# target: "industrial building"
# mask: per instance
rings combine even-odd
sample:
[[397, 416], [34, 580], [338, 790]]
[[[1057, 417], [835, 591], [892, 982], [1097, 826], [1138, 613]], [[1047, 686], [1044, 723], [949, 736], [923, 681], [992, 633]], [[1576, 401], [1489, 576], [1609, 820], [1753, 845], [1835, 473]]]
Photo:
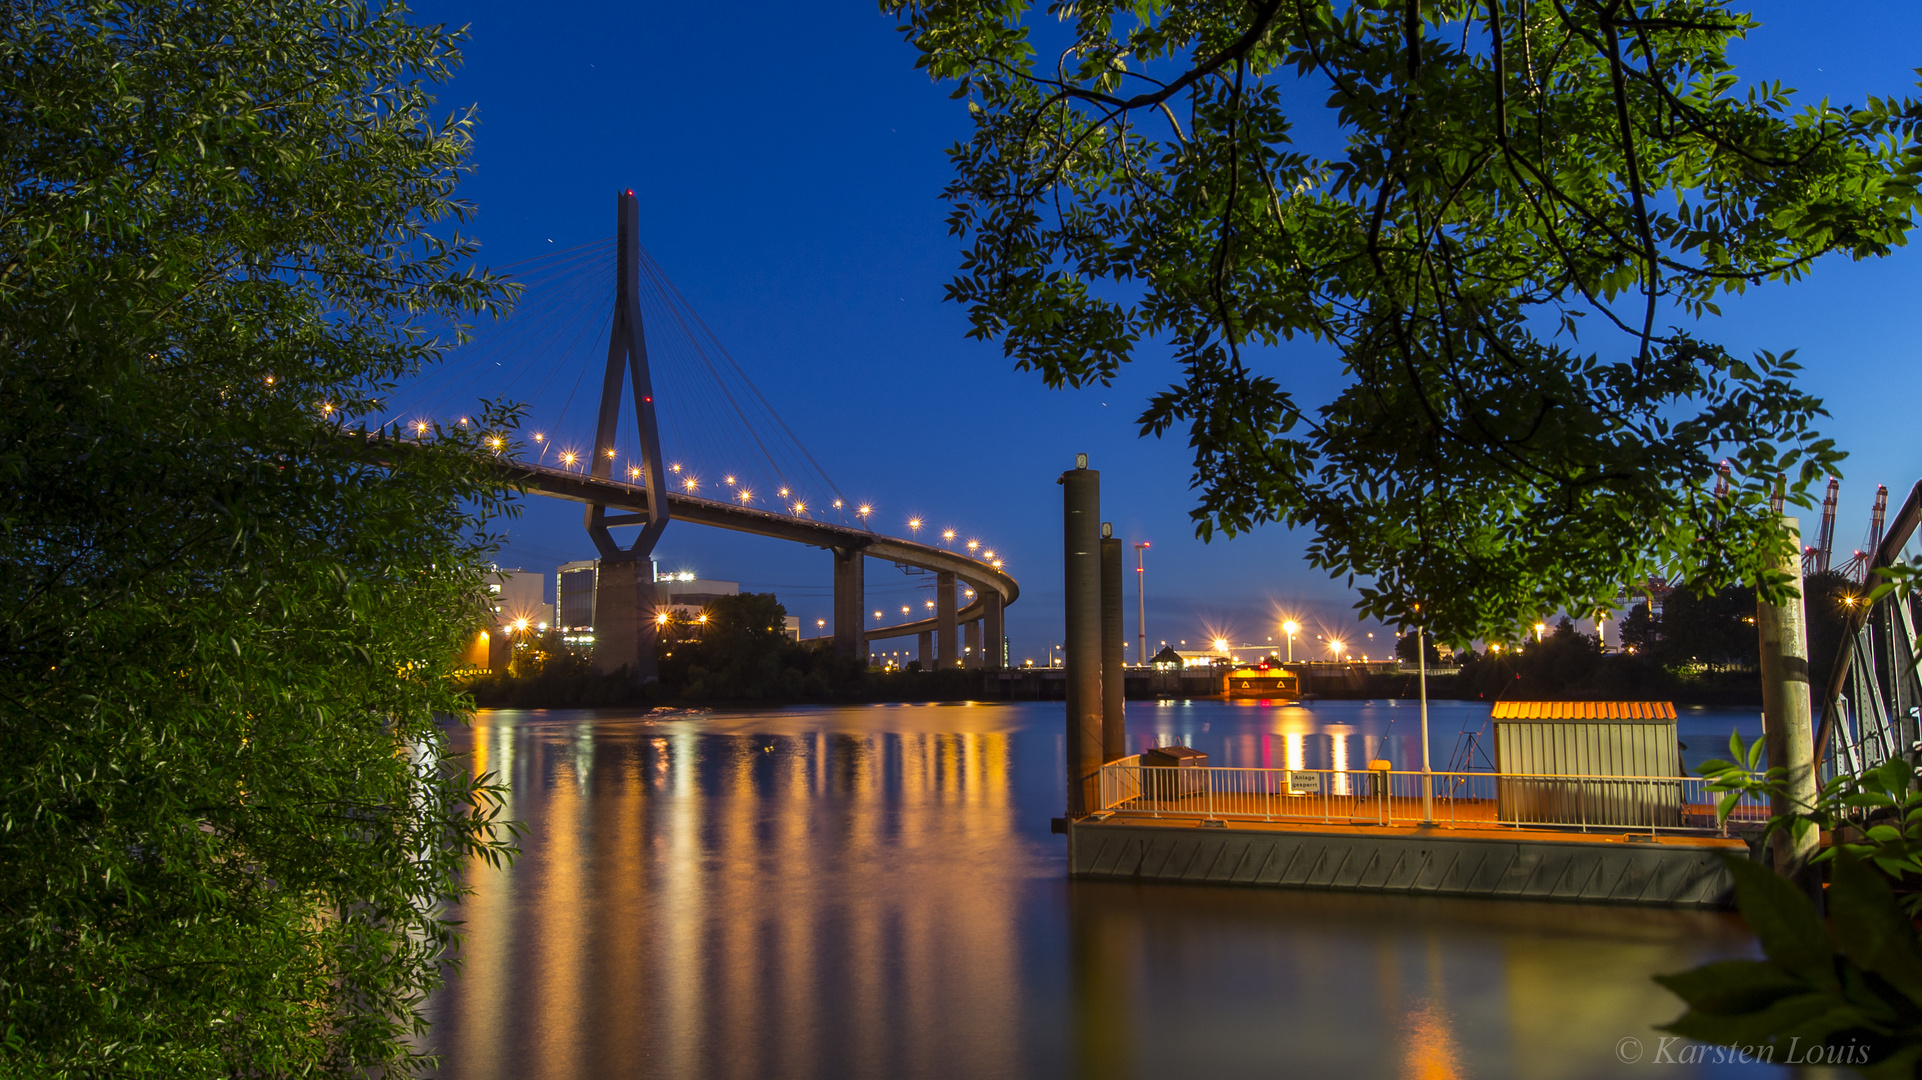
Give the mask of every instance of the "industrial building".
[[[555, 571], [556, 597], [554, 622], [567, 644], [591, 647], [594, 641], [595, 610], [600, 560], [581, 560], [563, 564]], [[693, 616], [720, 597], [737, 595], [741, 592], [739, 582], [700, 578], [688, 572], [662, 574], [655, 566], [652, 572], [657, 603], [654, 612], [671, 611]], [[791, 639], [799, 640], [800, 617], [791, 615], [786, 618], [786, 632]]]

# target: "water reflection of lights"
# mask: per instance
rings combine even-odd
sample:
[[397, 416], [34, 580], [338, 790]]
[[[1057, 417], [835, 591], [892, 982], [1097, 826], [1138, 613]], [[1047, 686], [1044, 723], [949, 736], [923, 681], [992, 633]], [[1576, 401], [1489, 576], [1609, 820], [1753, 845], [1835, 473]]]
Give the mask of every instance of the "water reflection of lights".
[[[456, 737], [476, 771], [499, 771], [513, 782], [505, 815], [531, 824], [512, 868], [473, 874], [480, 891], [457, 912], [469, 931], [462, 974], [434, 1003], [434, 1037], [453, 1075], [473, 1080], [600, 1075], [1052, 1076], [1056, 1075], [1605, 1076], [1566, 1063], [1614, 1064], [1614, 1040], [1671, 1018], [1679, 1007], [1648, 975], [1746, 955], [1753, 942], [1728, 915], [1618, 908], [1060, 880], [1059, 845], [1034, 828], [1060, 797], [1048, 758], [1059, 736], [1059, 704], [989, 708], [884, 707], [656, 723], [615, 717], [584, 741], [574, 716], [483, 718]], [[1214, 702], [1129, 705], [1135, 745], [1181, 741], [1237, 762], [1295, 768], [1357, 765], [1395, 718], [1344, 702], [1264, 716]], [[1060, 1037], [1035, 1039], [1035, 1017], [1057, 1017]], [[1154, 1035], [1153, 1027], [1209, 1033], [1180, 1043]]]
[[[810, 1047], [853, 1024], [863, 1045], [893, 1044], [904, 1061], [936, 1062], [956, 1032], [916, 1017], [921, 1001], [962, 1002], [952, 1024], [994, 1044], [970, 1059], [988, 1074], [1017, 1074], [1022, 1021], [998, 1005], [1020, 995], [1022, 946], [1015, 928], [1023, 907], [1010, 892], [1036, 870], [1009, 876], [1009, 860], [1040, 857], [1015, 834], [1007, 732], [825, 731], [792, 735], [571, 724], [492, 725], [476, 723], [469, 764], [510, 774], [518, 792], [513, 815], [532, 824], [515, 866], [497, 874], [459, 912], [471, 931], [457, 993], [460, 1022], [447, 1026], [466, 1076], [593, 1075], [614, 1061], [635, 1064], [606, 1074], [698, 1075], [710, 1070], [719, 1051], [737, 1075], [773, 1075], [796, 1053], [819, 1060]], [[626, 1034], [614, 1043], [586, 1017], [647, 1016], [649, 1029], [678, 1034], [641, 1045]], [[541, 1032], [539, 1068], [516, 1068], [530, 1031]], [[911, 1000], [903, 1000], [902, 971], [914, 972]]]
[[1401, 1075], [1406, 1080], [1456, 1080], [1464, 1075], [1461, 1070], [1449, 1015], [1443, 1007], [1433, 1000], [1424, 1000], [1407, 1014], [1404, 1023], [1404, 1060]]
[[1334, 730], [1335, 725], [1329, 725], [1331, 760], [1330, 766], [1335, 772], [1331, 779], [1334, 794], [1343, 795], [1355, 794], [1348, 771], [1351, 767], [1349, 755], [1349, 740], [1352, 736], [1344, 732], [1339, 733]]

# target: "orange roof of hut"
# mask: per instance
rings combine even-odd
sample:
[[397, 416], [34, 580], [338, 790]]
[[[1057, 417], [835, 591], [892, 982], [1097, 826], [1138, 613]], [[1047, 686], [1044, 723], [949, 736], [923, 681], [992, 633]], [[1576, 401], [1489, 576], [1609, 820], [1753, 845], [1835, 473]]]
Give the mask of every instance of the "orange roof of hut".
[[1498, 720], [1675, 720], [1676, 712], [1672, 702], [1550, 701], [1498, 701], [1493, 706], [1492, 718]]

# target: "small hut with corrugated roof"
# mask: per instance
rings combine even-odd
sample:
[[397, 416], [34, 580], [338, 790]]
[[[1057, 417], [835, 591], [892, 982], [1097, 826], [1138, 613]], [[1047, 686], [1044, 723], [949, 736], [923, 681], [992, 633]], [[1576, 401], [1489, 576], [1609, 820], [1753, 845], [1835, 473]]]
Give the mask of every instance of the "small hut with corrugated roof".
[[[1673, 702], [1545, 701], [1500, 701], [1493, 706], [1498, 783], [1498, 812], [1502, 821], [1579, 825], [1643, 827], [1680, 825], [1683, 771]], [[1550, 777], [1583, 778], [1562, 781]]]

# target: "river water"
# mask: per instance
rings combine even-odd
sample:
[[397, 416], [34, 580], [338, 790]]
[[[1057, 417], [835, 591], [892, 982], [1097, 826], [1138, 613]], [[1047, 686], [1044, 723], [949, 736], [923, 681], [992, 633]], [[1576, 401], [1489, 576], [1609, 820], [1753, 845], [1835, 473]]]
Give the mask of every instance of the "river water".
[[[1656, 1025], [1681, 1009], [1649, 976], [1755, 952], [1752, 939], [1732, 914], [1223, 887], [1067, 881], [1064, 840], [1048, 830], [1063, 801], [1063, 707], [1058, 703], [820, 707], [657, 718], [626, 711], [484, 711], [452, 737], [476, 770], [497, 772], [510, 786], [506, 814], [530, 827], [511, 869], [474, 869], [461, 970], [429, 1004], [443, 1080], [651, 1077], [994, 1078], [1481, 1077], [1776, 1076], [1777, 1066], [1666, 1063]], [[1222, 702], [1129, 703], [1130, 749], [1181, 742], [1209, 752], [1212, 764], [1352, 768], [1374, 756], [1419, 768], [1417, 711], [1407, 702], [1331, 702], [1285, 707]], [[1693, 762], [1760, 728], [1754, 712], [1684, 711], [1680, 732]], [[1437, 702], [1430, 724], [1437, 769], [1460, 756], [1466, 733], [1485, 729], [1488, 706]]]

